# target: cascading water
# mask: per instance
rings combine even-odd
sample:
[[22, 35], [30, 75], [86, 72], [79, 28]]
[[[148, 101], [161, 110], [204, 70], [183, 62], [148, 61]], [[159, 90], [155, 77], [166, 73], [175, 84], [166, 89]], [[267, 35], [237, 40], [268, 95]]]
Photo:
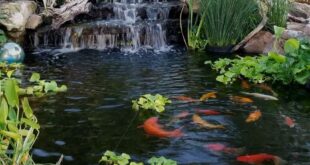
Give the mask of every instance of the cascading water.
[[[98, 49], [103, 50], [105, 49], [116, 48], [124, 51], [135, 52], [142, 49], [152, 49], [156, 51], [161, 51], [170, 50], [167, 41], [167, 24], [169, 21], [173, 21], [177, 22], [177, 18], [170, 18], [171, 12], [172, 9], [180, 6], [179, 1], [157, 0], [109, 0], [96, 5], [96, 14], [104, 13], [103, 18], [92, 21], [87, 21], [82, 23], [66, 26], [56, 30], [50, 30], [42, 29], [37, 31], [31, 36], [31, 40], [34, 47], [39, 48], [61, 48], [73, 50], [86, 49]], [[175, 23], [173, 26], [179, 27]]]

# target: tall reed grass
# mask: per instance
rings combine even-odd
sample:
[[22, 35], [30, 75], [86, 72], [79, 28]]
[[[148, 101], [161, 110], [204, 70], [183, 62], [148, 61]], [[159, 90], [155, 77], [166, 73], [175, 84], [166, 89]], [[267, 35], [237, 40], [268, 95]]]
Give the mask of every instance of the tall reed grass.
[[273, 28], [273, 26], [286, 27], [287, 17], [288, 19], [288, 13], [290, 9], [290, 0], [268, 0], [268, 7], [269, 9], [267, 14], [268, 18], [268, 27], [271, 31]]
[[202, 10], [206, 11], [206, 15], [204, 23], [204, 29], [206, 37], [207, 37], [209, 46], [218, 47], [225, 47], [237, 44], [241, 40], [252, 30], [255, 28], [260, 20], [259, 7], [256, 0], [210, 0], [206, 5], [200, 7], [204, 7]]

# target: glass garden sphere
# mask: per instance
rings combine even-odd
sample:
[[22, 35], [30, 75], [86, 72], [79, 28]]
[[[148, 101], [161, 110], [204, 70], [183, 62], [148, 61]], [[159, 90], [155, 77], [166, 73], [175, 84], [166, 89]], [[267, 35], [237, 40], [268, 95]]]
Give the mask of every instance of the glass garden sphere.
[[22, 48], [18, 44], [11, 42], [4, 44], [2, 48], [0, 48], [0, 61], [10, 63], [19, 63], [23, 61], [25, 56], [25, 54]]

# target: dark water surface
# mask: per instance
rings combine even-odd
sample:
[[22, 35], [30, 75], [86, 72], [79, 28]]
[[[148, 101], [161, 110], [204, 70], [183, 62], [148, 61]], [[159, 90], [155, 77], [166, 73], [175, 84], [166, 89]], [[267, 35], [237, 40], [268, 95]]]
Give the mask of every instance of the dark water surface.
[[[270, 101], [254, 98], [254, 103], [247, 105], [236, 104], [229, 100], [229, 96], [239, 95], [242, 90], [239, 83], [229, 86], [225, 86], [215, 81], [216, 73], [202, 63], [210, 57], [204, 53], [192, 55], [182, 50], [159, 54], [148, 53], [136, 54], [108, 53], [91, 50], [85, 50], [79, 52], [62, 54], [57, 56], [36, 55], [26, 61], [26, 72], [36, 71], [41, 73], [44, 79], [56, 80], [60, 83], [67, 84], [69, 89], [67, 93], [58, 94], [39, 99], [33, 103], [39, 122], [42, 126], [39, 138], [34, 147], [33, 154], [35, 161], [39, 163], [56, 162], [61, 154], [65, 154], [64, 165], [79, 165], [96, 164], [104, 151], [109, 150], [128, 153], [132, 155], [134, 159], [144, 161], [152, 156], [163, 156], [176, 160], [181, 164], [213, 164], [220, 165], [237, 164], [235, 155], [212, 153], [203, 146], [212, 143], [221, 143], [231, 147], [242, 147], [246, 150], [244, 154], [268, 153], [280, 156], [291, 164], [302, 165], [310, 165], [310, 93], [299, 87], [274, 86], [274, 90], [279, 94], [279, 101]], [[192, 123], [191, 116], [175, 123], [171, 124], [171, 129], [184, 126], [183, 130], [186, 136], [176, 139], [160, 139], [146, 136], [143, 130], [136, 127], [143, 122], [136, 119], [128, 129], [135, 114], [131, 109], [131, 100], [137, 98], [143, 94], [150, 93], [154, 94], [158, 93], [170, 97], [183, 95], [198, 98], [203, 94], [212, 91], [218, 91], [218, 98], [202, 103], [186, 103], [174, 100], [160, 119], [160, 123], [169, 123], [170, 117], [184, 110], [194, 113], [195, 109], [213, 109], [221, 111], [232, 111], [235, 115], [203, 116], [206, 120], [220, 123], [225, 125], [227, 129], [223, 130], [207, 130]], [[263, 114], [262, 118], [257, 122], [250, 124], [244, 123], [250, 111], [259, 108]], [[290, 128], [284, 124], [284, 120], [281, 114], [287, 115], [296, 120], [296, 128]], [[249, 91], [267, 93], [258, 88], [253, 88]]]

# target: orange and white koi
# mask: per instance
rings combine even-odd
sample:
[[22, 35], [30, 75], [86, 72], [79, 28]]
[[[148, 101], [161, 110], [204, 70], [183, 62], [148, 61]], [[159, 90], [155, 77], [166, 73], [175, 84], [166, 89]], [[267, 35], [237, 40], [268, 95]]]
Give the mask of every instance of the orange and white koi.
[[177, 96], [173, 98], [175, 98], [175, 99], [186, 102], [199, 102], [200, 100], [185, 96]]
[[148, 119], [147, 119], [141, 127], [143, 127], [144, 131], [149, 135], [161, 138], [174, 138], [183, 136], [183, 134], [181, 130], [181, 127], [180, 129], [176, 129], [172, 131], [168, 131], [161, 128], [163, 127], [158, 123], [158, 118], [156, 117], [152, 117]]
[[284, 119], [284, 123], [291, 128], [295, 127], [295, 121], [291, 118], [287, 116], [283, 115]]
[[246, 120], [247, 123], [254, 122], [260, 119], [262, 115], [261, 111], [260, 110], [256, 110], [253, 112], [251, 112]]
[[280, 157], [273, 155], [264, 153], [260, 153], [260, 154], [249, 155], [241, 156], [237, 157], [237, 161], [249, 164], [255, 165], [259, 165], [263, 163], [269, 162], [273, 162], [274, 164], [275, 165], [279, 165], [286, 164], [286, 161], [282, 160]]
[[238, 155], [242, 153], [243, 151], [244, 153], [244, 148], [240, 148], [228, 147], [226, 145], [219, 143], [210, 143], [212, 144], [208, 144], [204, 146], [204, 147], [213, 152], [222, 152], [228, 154], [234, 154]]
[[205, 120], [202, 119], [198, 114], [194, 114], [192, 120], [193, 118], [193, 122], [205, 128], [212, 129], [224, 129], [226, 128], [222, 125], [218, 125], [210, 123]]
[[251, 103], [255, 102], [251, 99], [246, 97], [236, 96], [231, 96], [231, 100], [235, 102], [243, 104]]
[[205, 101], [209, 99], [210, 98], [216, 98], [217, 97], [216, 94], [218, 92], [211, 92], [203, 94], [200, 98], [200, 101]]
[[198, 110], [195, 112], [200, 113], [206, 115], [221, 115], [222, 113], [218, 111], [214, 110], [204, 109], [206, 110]]

